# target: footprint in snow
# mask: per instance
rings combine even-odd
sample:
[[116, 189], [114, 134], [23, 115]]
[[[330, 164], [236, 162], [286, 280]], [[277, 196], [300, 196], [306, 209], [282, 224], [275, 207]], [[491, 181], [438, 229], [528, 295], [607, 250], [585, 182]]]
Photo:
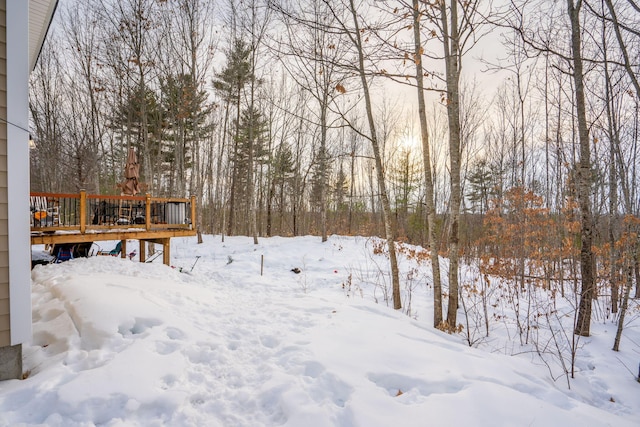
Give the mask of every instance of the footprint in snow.
[[276, 337], [269, 335], [265, 335], [260, 337], [260, 341], [262, 345], [268, 348], [273, 349], [277, 347], [280, 343], [278, 339]]

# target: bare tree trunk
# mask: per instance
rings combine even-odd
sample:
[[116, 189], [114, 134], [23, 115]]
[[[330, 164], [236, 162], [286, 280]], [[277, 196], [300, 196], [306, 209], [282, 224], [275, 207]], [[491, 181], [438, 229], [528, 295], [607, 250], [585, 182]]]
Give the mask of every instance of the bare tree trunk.
[[633, 265], [627, 265], [625, 269], [626, 269], [627, 273], [626, 287], [622, 301], [622, 304], [619, 317], [618, 322], [614, 344], [612, 349], [615, 351], [619, 351], [620, 342], [624, 326], [625, 316], [628, 307], [628, 303], [630, 296], [631, 287], [633, 286]]
[[272, 234], [272, 208], [273, 202], [275, 195], [276, 181], [274, 176], [270, 180], [268, 196], [267, 195], [266, 230], [266, 236], [271, 238]]
[[237, 104], [235, 126], [233, 142], [233, 148], [231, 178], [229, 201], [229, 211], [227, 227], [227, 235], [233, 235], [235, 229], [236, 199], [238, 175], [238, 167], [237, 163], [238, 153], [238, 140], [240, 119], [241, 103], [240, 105], [241, 97], [241, 87], [239, 86], [235, 89], [237, 90], [236, 101]]
[[619, 286], [618, 273], [619, 269], [618, 264], [617, 250], [615, 246], [616, 240], [616, 234], [615, 225], [617, 222], [618, 198], [617, 174], [616, 173], [617, 168], [615, 154], [616, 150], [615, 147], [620, 145], [617, 136], [617, 122], [612, 107], [613, 103], [611, 89], [611, 83], [607, 55], [607, 46], [605, 34], [606, 26], [603, 18], [603, 32], [602, 36], [604, 61], [605, 89], [605, 98], [607, 118], [607, 132], [609, 139], [609, 213], [608, 235], [610, 247], [609, 260], [610, 265], [609, 278], [611, 293], [611, 309], [612, 313], [618, 313]]
[[422, 50], [419, 0], [413, 0], [414, 57], [416, 68], [417, 94], [418, 96], [418, 110], [420, 122], [425, 180], [425, 193], [427, 216], [428, 237], [432, 268], [434, 292], [434, 326], [436, 327], [443, 322], [442, 297], [442, 291], [439, 261], [439, 245], [436, 233], [436, 213], [434, 201], [434, 193], [430, 153], [429, 132], [427, 122], [424, 89], [424, 81], [423, 77], [424, 73], [422, 65]]
[[620, 30], [620, 26], [615, 11], [613, 4], [611, 0], [605, 0], [610, 16], [616, 36], [624, 61], [624, 68], [632, 83], [636, 92], [636, 96], [640, 98], [640, 84], [637, 77], [637, 72], [634, 71], [630, 60], [629, 55]]
[[390, 205], [386, 187], [381, 152], [378, 141], [368, 82], [365, 70], [363, 49], [359, 23], [354, 0], [350, 0], [350, 11], [353, 18], [354, 28], [354, 32], [349, 34], [357, 50], [358, 58], [358, 71], [362, 85], [366, 109], [370, 132], [370, 139], [375, 158], [376, 172], [382, 205], [384, 226], [389, 255], [392, 279], [392, 292], [394, 309], [398, 310], [402, 308], [400, 292], [398, 264], [396, 255], [394, 239], [395, 231], [392, 221]]
[[352, 138], [350, 148], [350, 177], [349, 200], [348, 225], [348, 234], [351, 234], [353, 231], [353, 213], [354, 207], [355, 185], [355, 172], [356, 174], [355, 166], [356, 152], [357, 136], [354, 131], [350, 133]]
[[[255, 142], [254, 128], [255, 124], [253, 122], [254, 114], [255, 78], [252, 78], [251, 83], [250, 112], [250, 120], [248, 132], [249, 144], [249, 148], [247, 174], [248, 197], [249, 219], [249, 230], [255, 245], [258, 245], [257, 222], [257, 211], [255, 191], [255, 177], [254, 164]], [[253, 67], [255, 67], [255, 62], [253, 62]]]
[[458, 23], [458, 9], [457, 0], [450, 0], [450, 16], [447, 15], [447, 9], [444, 5], [440, 7], [443, 33], [443, 41], [445, 56], [446, 82], [447, 86], [446, 99], [449, 128], [450, 183], [450, 217], [449, 246], [448, 250], [450, 263], [448, 276], [449, 282], [449, 296], [447, 318], [447, 326], [455, 329], [457, 321], [458, 295], [459, 245], [459, 229], [461, 197], [460, 172], [461, 155], [460, 150], [461, 145], [459, 85], [460, 71], [460, 57]]
[[571, 24], [571, 43], [573, 58], [573, 77], [575, 85], [576, 108], [578, 124], [578, 131], [580, 152], [577, 185], [578, 200], [580, 209], [581, 235], [580, 263], [581, 269], [581, 292], [575, 331], [576, 335], [590, 336], [590, 329], [592, 304], [595, 294], [594, 271], [592, 245], [592, 224], [590, 194], [591, 175], [590, 146], [588, 127], [586, 116], [586, 106], [584, 90], [581, 38], [580, 11], [581, 1], [575, 4], [573, 0], [567, 0], [568, 12]]
[[634, 271], [635, 283], [636, 287], [635, 294], [634, 298], [640, 298], [640, 262], [638, 258], [638, 255], [640, 243], [637, 243], [634, 248], [634, 265], [633, 267]]
[[320, 208], [321, 238], [321, 242], [327, 242], [327, 199], [326, 195], [327, 191], [327, 178], [328, 174], [327, 167], [327, 119], [328, 97], [325, 91], [320, 98], [320, 131], [321, 135], [320, 140]]

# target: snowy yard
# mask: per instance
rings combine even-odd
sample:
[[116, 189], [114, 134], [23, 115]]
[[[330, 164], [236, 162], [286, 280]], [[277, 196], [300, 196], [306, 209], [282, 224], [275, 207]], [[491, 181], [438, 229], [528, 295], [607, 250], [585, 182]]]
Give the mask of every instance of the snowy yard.
[[636, 304], [631, 310], [619, 353], [611, 352], [616, 324], [606, 317], [592, 324], [592, 337], [581, 339], [577, 353], [576, 374], [569, 389], [557, 366], [548, 367], [530, 347], [522, 346], [504, 321], [492, 324], [490, 338], [479, 339], [475, 348], [468, 346], [464, 335], [448, 335], [432, 328], [433, 289], [428, 286], [429, 267], [401, 258], [403, 272], [411, 271], [411, 317], [385, 305], [386, 259], [381, 255], [373, 255], [369, 238], [332, 236], [325, 244], [315, 237], [261, 239], [256, 247], [248, 237], [205, 236], [205, 244], [197, 245], [194, 237], [172, 240], [173, 269], [159, 262], [142, 264], [111, 257], [96, 257], [37, 267], [32, 272], [33, 344], [24, 347], [26, 380], [0, 382], [0, 426], [291, 426], [295, 427], [350, 426], [640, 426], [639, 384], [635, 379], [640, 359], [640, 322]]

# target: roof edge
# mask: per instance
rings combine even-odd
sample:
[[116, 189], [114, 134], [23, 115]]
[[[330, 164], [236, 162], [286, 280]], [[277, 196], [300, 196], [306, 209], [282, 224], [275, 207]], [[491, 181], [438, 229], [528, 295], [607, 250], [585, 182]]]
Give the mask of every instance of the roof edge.
[[[35, 41], [37, 48], [36, 47], [37, 53], [30, 58], [30, 71], [34, 70], [36, 66], [42, 50], [45, 40], [50, 28], [53, 17], [57, 8], [59, 0], [55, 0], [50, 2], [49, 1], [49, 6], [46, 12], [46, 18], [43, 26], [40, 31], [39, 35], [39, 39]], [[33, 3], [32, 4], [31, 0], [29, 4], [30, 8], [29, 14], [32, 12], [31, 7]]]

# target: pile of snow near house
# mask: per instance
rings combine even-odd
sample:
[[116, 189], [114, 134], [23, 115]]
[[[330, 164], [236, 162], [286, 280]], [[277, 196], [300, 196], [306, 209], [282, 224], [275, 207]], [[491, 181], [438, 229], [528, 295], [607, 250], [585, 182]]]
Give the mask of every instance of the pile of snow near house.
[[[318, 237], [262, 238], [257, 246], [247, 237], [206, 236], [202, 245], [193, 238], [172, 239], [172, 266], [111, 257], [80, 258], [59, 264], [39, 265], [32, 270], [33, 343], [23, 347], [25, 379], [0, 382], [0, 426], [343, 426], [640, 426], [640, 384], [636, 380], [640, 351], [640, 320], [636, 301], [629, 310], [619, 353], [611, 351], [616, 329], [615, 319], [596, 310], [591, 337], [580, 339], [576, 346], [575, 379], [564, 374], [570, 368], [566, 343], [572, 343], [571, 316], [566, 315], [566, 323], [547, 323], [555, 341], [545, 338], [543, 325], [536, 325], [525, 342], [509, 320], [516, 315], [494, 293], [488, 307], [490, 319], [488, 338], [470, 305], [459, 309], [463, 332], [451, 335], [433, 328], [433, 295], [429, 262], [401, 254], [403, 311], [394, 311], [390, 302], [388, 264], [384, 253], [374, 254], [375, 238], [333, 236], [323, 244]], [[558, 298], [556, 315], [572, 305]], [[461, 272], [472, 276], [472, 267]]]

